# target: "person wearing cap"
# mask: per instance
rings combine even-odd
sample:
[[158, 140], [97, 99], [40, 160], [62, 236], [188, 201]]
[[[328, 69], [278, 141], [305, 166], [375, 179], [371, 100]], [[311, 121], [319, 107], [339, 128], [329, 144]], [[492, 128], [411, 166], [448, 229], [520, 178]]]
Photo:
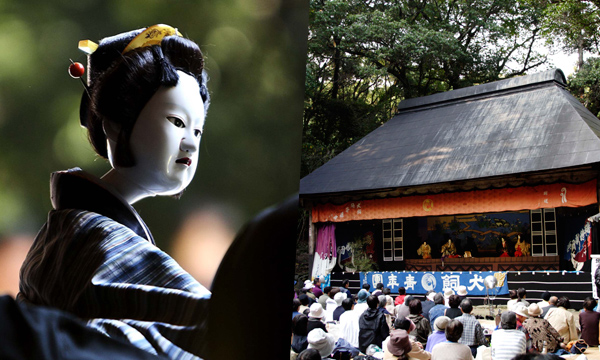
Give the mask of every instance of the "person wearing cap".
[[449, 297], [452, 295], [454, 295], [454, 290], [453, 290], [450, 288], [446, 288], [445, 290], [444, 288], [444, 293], [445, 305], [449, 307]]
[[458, 342], [463, 333], [463, 324], [457, 320], [450, 320], [447, 324], [445, 330], [446, 341], [437, 344], [433, 349], [431, 360], [472, 360], [473, 358], [471, 351], [468, 346], [465, 345]]
[[406, 330], [397, 329], [392, 331], [386, 345], [383, 350], [384, 350], [383, 360], [407, 359], [409, 353], [412, 349], [412, 345], [409, 339], [409, 336]]
[[322, 359], [329, 358], [335, 346], [335, 340], [333, 335], [327, 333], [318, 327], [317, 329], [310, 330], [307, 337], [308, 345], [307, 349], [314, 349], [318, 351]]
[[422, 314], [426, 319], [430, 320], [429, 316], [429, 312], [431, 308], [435, 305], [433, 299], [436, 293], [432, 290], [431, 290], [426, 293], [425, 298], [426, 299], [421, 302], [422, 310]]
[[467, 296], [468, 295], [467, 288], [465, 285], [460, 285], [457, 289], [457, 294], [460, 298], [460, 301], [464, 300]]
[[524, 303], [516, 303], [513, 307], [512, 311], [516, 314], [517, 320], [517, 329], [523, 331], [523, 323], [529, 316], [527, 308]]
[[557, 307], [548, 313], [545, 319], [555, 328], [563, 339], [564, 344], [572, 340], [576, 340], [579, 338], [577, 324], [574, 315], [569, 311], [570, 307], [570, 302], [568, 297], [564, 296], [559, 298], [557, 303]]
[[303, 289], [302, 289], [304, 294], [305, 293], [311, 300], [310, 299], [310, 304], [314, 303], [317, 299], [317, 298], [313, 292], [313, 288], [314, 286], [311, 280], [305, 280]]
[[433, 324], [438, 317], [443, 316], [444, 316], [445, 311], [449, 308], [445, 305], [445, 300], [443, 294], [444, 293], [439, 292], [434, 295], [433, 300], [435, 304], [430, 310], [429, 313], [429, 320], [431, 325], [431, 329], [434, 330], [433, 328]]
[[327, 332], [326, 325], [322, 320], [324, 316], [324, 311], [320, 304], [314, 302], [310, 307], [308, 318], [308, 323], [307, 328], [309, 332], [314, 329], [319, 328]]
[[479, 321], [471, 313], [473, 309], [472, 303], [470, 299], [466, 299], [461, 302], [460, 307], [463, 314], [455, 319], [461, 322], [464, 326], [464, 330], [459, 342], [468, 346], [471, 350], [473, 357], [477, 356], [477, 348], [481, 345], [487, 345], [487, 341], [483, 333], [483, 330]]
[[433, 323], [434, 332], [428, 336], [427, 344], [425, 350], [429, 352], [432, 352], [435, 345], [442, 342], [446, 341], [445, 329], [447, 324], [452, 320], [445, 316], [441, 316], [436, 318], [434, 324]]
[[584, 339], [589, 346], [598, 346], [599, 342], [599, 333], [600, 313], [593, 310], [597, 304], [596, 300], [592, 297], [586, 297], [583, 303], [583, 311], [579, 315], [579, 323], [581, 330], [581, 339]]
[[389, 346], [389, 342], [391, 339], [391, 334], [399, 332], [406, 332], [409, 336], [411, 348], [408, 354], [409, 359], [425, 360], [429, 360], [431, 357], [431, 353], [424, 350], [420, 342], [414, 340], [409, 334], [414, 331], [416, 327], [414, 323], [410, 319], [403, 317], [394, 319], [393, 329], [390, 333], [390, 337], [385, 340], [382, 345], [382, 348], [385, 349]]
[[542, 352], [544, 346], [544, 342], [546, 342], [547, 350], [548, 353], [552, 353], [558, 350], [561, 346], [561, 338], [557, 331], [548, 322], [548, 321], [540, 317], [542, 312], [538, 304], [531, 304], [527, 309], [529, 316], [523, 323], [523, 327], [531, 339], [531, 348], [538, 352]]
[[368, 309], [367, 298], [370, 296], [368, 291], [364, 289], [362, 289], [358, 292], [357, 297], [357, 302], [354, 309], [358, 314], [360, 316], [364, 311]]
[[369, 345], [374, 344], [381, 347], [383, 340], [389, 336], [389, 328], [386, 321], [385, 316], [382, 312], [378, 311], [379, 300], [377, 296], [370, 295], [367, 300], [368, 309], [361, 314], [359, 318], [359, 348], [361, 352], [366, 353], [366, 350]]
[[332, 315], [332, 320], [337, 321], [339, 321], [340, 315], [344, 313], [347, 310], [342, 306], [343, 302], [343, 301], [347, 299], [346, 293], [341, 291], [334, 295], [334, 300], [338, 306], [333, 310]]
[[515, 313], [511, 311], [506, 311], [501, 314], [501, 328], [492, 332], [491, 343], [492, 360], [510, 360], [517, 356], [526, 352], [526, 337], [524, 333], [516, 329], [517, 323], [517, 318]]

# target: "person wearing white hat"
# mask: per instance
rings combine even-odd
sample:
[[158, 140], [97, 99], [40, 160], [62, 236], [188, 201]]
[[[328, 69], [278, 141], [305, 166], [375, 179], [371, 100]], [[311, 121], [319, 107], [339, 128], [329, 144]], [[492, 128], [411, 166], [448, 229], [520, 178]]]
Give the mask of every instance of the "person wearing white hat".
[[449, 307], [449, 303], [448, 303], [450, 295], [454, 295], [454, 291], [450, 288], [446, 288], [445, 290], [444, 288], [444, 294], [445, 304], [448, 308]]
[[324, 316], [324, 311], [321, 305], [317, 303], [313, 303], [310, 307], [308, 318], [308, 323], [307, 328], [309, 332], [314, 329], [319, 328], [327, 332], [326, 325], [322, 320]]
[[345, 310], [343, 306], [342, 307], [342, 303], [346, 298], [347, 300], [347, 296], [345, 292], [341, 291], [334, 295], [334, 300], [338, 306], [333, 310], [332, 315], [332, 320], [337, 321], [339, 321], [340, 315], [344, 313]]
[[517, 319], [517, 329], [521, 329], [523, 323], [529, 316], [527, 306], [522, 303], [518, 302], [513, 306], [513, 310], [511, 311], [515, 312]]
[[331, 354], [334, 348], [335, 344], [335, 340], [333, 335], [327, 333], [321, 329], [317, 328], [310, 331], [307, 336], [308, 344], [308, 348], [311, 349], [311, 348], [320, 352], [321, 358], [328, 358]]
[[534, 303], [529, 305], [527, 309], [530, 317], [523, 322], [523, 326], [532, 341], [531, 343], [532, 349], [541, 353], [544, 347], [544, 342], [546, 342], [547, 350], [548, 353], [552, 353], [558, 350], [559, 348], [564, 346], [564, 344], [561, 345], [561, 339], [559, 334], [548, 321], [540, 317], [542, 311], [538, 305]]

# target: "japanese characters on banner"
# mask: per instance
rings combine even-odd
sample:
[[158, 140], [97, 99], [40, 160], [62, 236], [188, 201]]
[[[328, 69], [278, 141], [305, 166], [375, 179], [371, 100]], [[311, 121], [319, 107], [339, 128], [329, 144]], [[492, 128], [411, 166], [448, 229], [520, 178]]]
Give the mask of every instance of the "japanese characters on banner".
[[492, 275], [498, 280], [496, 288], [492, 290], [495, 295], [501, 295], [508, 294], [508, 288], [506, 276], [506, 272], [481, 272], [474, 271], [470, 272], [369, 272], [360, 274], [361, 280], [361, 285], [367, 282], [374, 288], [378, 283], [382, 283], [394, 293], [398, 292], [399, 287], [404, 287], [407, 294], [424, 294], [431, 290], [442, 293], [444, 289], [451, 288], [456, 292], [457, 288], [462, 285], [466, 286], [468, 295], [486, 295], [486, 289], [484, 284], [484, 280], [487, 276]]
[[596, 179], [581, 184], [556, 183], [536, 186], [524, 186], [513, 188], [478, 190], [427, 195], [415, 195], [402, 197], [348, 202], [342, 205], [324, 204], [315, 205], [312, 210], [312, 223], [323, 222], [339, 222], [361, 220], [431, 216], [459, 214], [498, 212], [563, 207], [579, 207], [597, 203], [596, 186]]

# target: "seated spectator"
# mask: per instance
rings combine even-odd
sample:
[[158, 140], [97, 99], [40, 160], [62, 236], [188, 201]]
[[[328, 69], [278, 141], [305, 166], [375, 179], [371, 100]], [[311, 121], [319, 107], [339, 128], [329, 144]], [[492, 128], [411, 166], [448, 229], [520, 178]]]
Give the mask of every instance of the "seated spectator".
[[388, 312], [393, 315], [394, 313], [395, 305], [394, 307], [394, 302], [393, 298], [389, 295], [386, 295], [386, 305], [385, 307]]
[[322, 319], [324, 315], [324, 311], [320, 304], [315, 303], [310, 306], [310, 311], [308, 317], [308, 322], [307, 329], [309, 333], [314, 329], [319, 328], [327, 332], [326, 326]]
[[358, 322], [360, 314], [357, 313], [354, 309], [354, 302], [352, 298], [348, 298], [342, 302], [342, 306], [346, 309], [340, 316], [340, 321], [339, 325], [340, 333], [340, 338], [344, 339], [354, 347], [357, 348], [359, 347], [359, 326]]
[[515, 313], [517, 320], [517, 330], [519, 330], [523, 331], [523, 323], [529, 316], [527, 308], [523, 303], [517, 302], [513, 307], [513, 312]]
[[[339, 319], [340, 315], [344, 313], [347, 309], [343, 305], [344, 300], [348, 300], [346, 294], [347, 293], [341, 292], [341, 291], [334, 295], [334, 300], [338, 306], [335, 308], [332, 314], [332, 319], [335, 321], [339, 321]], [[352, 299], [349, 299], [350, 304], [354, 304], [353, 303]]]
[[427, 344], [425, 349], [427, 352], [431, 352], [436, 344], [446, 341], [445, 329], [447, 324], [452, 320], [445, 316], [440, 316], [435, 319], [434, 324], [434, 332], [428, 336]]
[[458, 341], [461, 337], [463, 333], [463, 325], [460, 321], [454, 320], [450, 320], [446, 326], [445, 333], [447, 341], [445, 342], [439, 343], [433, 348], [431, 360], [471, 360], [473, 359], [471, 351], [469, 347], [463, 344], [458, 343]]
[[448, 308], [449, 306], [449, 297], [452, 295], [454, 295], [454, 291], [450, 288], [446, 288], [445, 290], [444, 288], [444, 294], [445, 304]]
[[370, 296], [370, 286], [371, 288], [370, 284], [366, 283], [365, 282], [362, 286], [362, 289], [366, 290], [369, 294]]
[[551, 296], [550, 292], [546, 291], [544, 291], [541, 296], [542, 300], [543, 301], [538, 302], [537, 304], [540, 309], [543, 310], [544, 307], [549, 306], [549, 302], [548, 302]]
[[403, 303], [395, 307], [394, 312], [395, 317], [408, 317], [410, 313], [409, 304], [413, 299], [413, 297], [409, 295], [407, 296], [406, 296]]
[[517, 291], [517, 303], [521, 302], [522, 303], [526, 306], [524, 307], [528, 307], [531, 304], [527, 301], [526, 300], [526, 289], [524, 288], [519, 288]]
[[445, 310], [445, 313], [443, 314], [451, 319], [453, 319], [462, 315], [462, 311], [459, 307], [462, 300], [461, 300], [460, 296], [456, 295], [452, 294], [454, 295], [450, 295], [448, 300], [449, 308]]
[[[339, 306], [335, 299], [334, 299], [336, 295], [340, 292], [339, 288], [331, 288], [331, 289], [328, 294], [328, 298], [326, 299], [325, 316], [325, 320], [326, 322], [330, 322], [334, 321], [333, 317], [333, 313], [335, 309]], [[341, 305], [341, 300], [340, 303]]]
[[302, 293], [298, 298], [301, 304], [299, 308], [298, 307], [298, 312], [305, 314], [308, 314], [304, 312], [306, 311], [307, 313], [309, 310], [309, 298], [306, 293]]
[[517, 302], [518, 298], [517, 291], [515, 290], [509, 290], [509, 295], [510, 299], [507, 303], [507, 309], [510, 311], [512, 311], [512, 306]]
[[312, 349], [307, 349], [301, 352], [296, 359], [297, 360], [321, 360], [322, 358], [319, 351], [315, 349], [311, 348]]
[[323, 290], [323, 292], [321, 296], [319, 296], [317, 300], [318, 302], [322, 306], [325, 311], [326, 308], [326, 303], [327, 299], [331, 299], [330, 298], [329, 294], [332, 288], [331, 286], [326, 286]]
[[434, 297], [436, 293], [433, 291], [428, 291], [425, 297], [425, 300], [421, 302], [421, 305], [423, 310], [422, 314], [426, 319], [430, 320], [429, 317], [429, 312], [431, 308], [435, 305], [434, 301]]
[[387, 296], [391, 295], [391, 289], [387, 287], [386, 286], [383, 290], [383, 294]]
[[460, 299], [460, 303], [461, 301], [467, 298], [467, 287], [464, 285], [460, 285], [457, 289], [457, 295], [458, 295]]
[[445, 305], [445, 300], [443, 294], [441, 292], [434, 295], [434, 301], [435, 305], [431, 308], [429, 312], [429, 316], [430, 324], [433, 331], [433, 324], [438, 317], [443, 316], [444, 316], [445, 311], [449, 308]]
[[363, 313], [367, 308], [368, 310], [367, 298], [370, 296], [368, 291], [364, 289], [362, 289], [358, 292], [357, 297], [357, 301], [354, 309], [358, 314], [359, 315]]
[[557, 331], [548, 322], [548, 321], [540, 317], [542, 312], [538, 305], [539, 304], [531, 304], [528, 308], [529, 317], [523, 323], [523, 327], [531, 339], [531, 345], [532, 349], [538, 352], [542, 352], [544, 345], [544, 341], [546, 342], [548, 353], [555, 352], [561, 347], [561, 338]]
[[331, 354], [334, 348], [335, 344], [335, 340], [333, 335], [327, 333], [321, 329], [317, 328], [309, 332], [307, 337], [308, 343], [308, 349], [313, 349], [317, 350], [322, 358], [328, 358]]
[[323, 291], [321, 289], [321, 278], [318, 277], [314, 279], [314, 285], [312, 288], [312, 292], [314, 295], [316, 300], [317, 299], [323, 295]]
[[361, 352], [365, 353], [368, 346], [374, 344], [381, 348], [383, 340], [389, 336], [389, 328], [386, 322], [384, 314], [378, 311], [379, 300], [376, 296], [370, 295], [367, 300], [368, 307], [359, 318], [359, 348]]
[[386, 309], [387, 301], [386, 295], [383, 295], [383, 294], [378, 296], [379, 303], [378, 307], [378, 311], [384, 314], [387, 323], [389, 328], [393, 327], [392, 326], [393, 319], [392, 318], [392, 314]]
[[307, 337], [308, 333], [307, 324], [308, 326], [308, 318], [305, 314], [300, 314], [293, 318], [292, 325], [292, 341], [291, 348], [295, 353], [299, 353], [306, 349], [308, 345]]
[[376, 285], [376, 289], [371, 295], [377, 296], [383, 295], [383, 290], [384, 286], [383, 283], [377, 283]]
[[522, 331], [516, 330], [517, 322], [516, 314], [511, 311], [504, 311], [501, 316], [501, 329], [496, 330], [492, 333], [491, 344], [492, 360], [510, 360], [520, 354], [525, 354], [526, 350], [526, 336]]
[[297, 314], [298, 316], [301, 312], [299, 310], [300, 306], [302, 305], [299, 299], [295, 298], [294, 300], [293, 298], [293, 306], [292, 311], [293, 309], [292, 320]]
[[599, 342], [599, 334], [600, 312], [593, 311], [597, 304], [596, 300], [592, 297], [586, 297], [583, 304], [583, 311], [579, 315], [579, 321], [581, 332], [580, 338], [584, 340], [590, 346], [598, 346]]
[[412, 350], [412, 346], [407, 331], [398, 329], [392, 331], [386, 345], [383, 350], [384, 350], [383, 360], [404, 359], [408, 359], [409, 353]]
[[417, 341], [421, 343], [422, 347], [425, 348], [427, 344], [427, 339], [431, 331], [430, 325], [428, 320], [422, 315], [422, 310], [421, 301], [417, 299], [414, 299], [409, 302], [409, 307], [410, 313], [408, 317], [415, 325], [416, 328], [409, 335]]
[[[427, 360], [431, 359], [431, 353], [424, 350], [421, 344], [417, 341], [415, 341], [409, 334], [410, 345], [411, 343], [411, 349], [408, 355], [408, 359]], [[394, 322], [394, 331], [402, 330], [408, 334], [412, 332], [416, 328], [413, 322], [407, 318], [402, 317], [400, 318], [396, 318]], [[384, 350], [387, 346], [388, 338], [383, 344]]]
[[477, 348], [481, 345], [487, 345], [487, 341], [483, 333], [483, 330], [479, 321], [471, 313], [473, 309], [471, 300], [466, 299], [461, 302], [460, 307], [463, 314], [454, 319], [460, 321], [463, 325], [463, 334], [459, 341], [459, 343], [469, 346], [474, 358], [477, 354]]
[[557, 303], [557, 307], [549, 311], [545, 319], [554, 327], [563, 339], [563, 342], [568, 344], [572, 340], [577, 340], [578, 338], [577, 326], [574, 315], [567, 310], [570, 309], [570, 302], [568, 297], [562, 296]]
[[403, 287], [399, 287], [398, 292], [399, 295], [395, 298], [395, 305], [397, 306], [403, 304], [406, 296], [406, 289]]
[[551, 310], [556, 308], [557, 307], [556, 305], [558, 301], [558, 297], [554, 296], [551, 296], [548, 301], [548, 306], [544, 307], [541, 308], [542, 312], [541, 316], [542, 318], [546, 318], [546, 316]]
[[351, 292], [349, 290], [349, 281], [348, 279], [344, 279], [342, 282], [342, 287], [340, 288], [342, 291], [342, 292], [346, 293], [347, 297], [347, 298], [351, 298], [352, 296]]

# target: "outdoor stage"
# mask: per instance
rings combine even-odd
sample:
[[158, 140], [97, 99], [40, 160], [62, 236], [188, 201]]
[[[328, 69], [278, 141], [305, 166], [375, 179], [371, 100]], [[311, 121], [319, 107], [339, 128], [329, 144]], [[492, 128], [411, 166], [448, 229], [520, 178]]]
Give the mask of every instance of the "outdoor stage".
[[526, 257], [482, 257], [472, 258], [474, 257], [463, 258], [427, 259], [405, 259], [406, 271], [528, 271], [551, 270], [559, 270], [559, 256], [528, 256]]

